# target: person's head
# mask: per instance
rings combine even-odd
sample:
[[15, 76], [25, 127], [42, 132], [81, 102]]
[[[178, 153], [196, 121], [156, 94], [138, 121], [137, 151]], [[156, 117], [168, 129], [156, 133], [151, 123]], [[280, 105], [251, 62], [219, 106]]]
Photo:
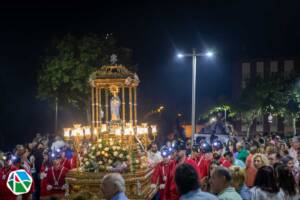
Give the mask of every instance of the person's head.
[[277, 182], [280, 188], [287, 194], [292, 196], [296, 194], [296, 186], [297, 188], [296, 182], [294, 178], [293, 174], [287, 167], [282, 164], [280, 165], [279, 165], [275, 168], [277, 180]]
[[257, 146], [253, 145], [255, 146], [251, 146], [250, 148], [250, 152], [253, 156], [256, 152], [257, 154]]
[[112, 199], [114, 196], [120, 192], [125, 192], [125, 182], [121, 174], [117, 173], [112, 173], [104, 176], [102, 180], [102, 185], [101, 190], [103, 194], [103, 197], [108, 200]]
[[300, 161], [300, 150], [298, 150], [297, 153], [297, 160]]
[[273, 153], [275, 153], [275, 151], [274, 146], [268, 145], [270, 146], [267, 146], [265, 151], [267, 155], [269, 155]]
[[157, 144], [153, 142], [151, 145], [151, 151], [155, 153], [159, 150], [158, 149]]
[[275, 174], [273, 168], [270, 166], [263, 166], [259, 168], [258, 169], [255, 179], [254, 184], [254, 185], [264, 191], [266, 191], [272, 193], [277, 193], [279, 190], [276, 180]]
[[231, 183], [232, 177], [228, 169], [227, 169], [223, 167], [218, 167], [213, 170], [212, 175], [210, 180], [211, 188], [213, 193], [218, 194], [228, 187], [229, 187]]
[[238, 152], [242, 150], [243, 146], [242, 147], [242, 143], [238, 142], [236, 145], [236, 147]]
[[281, 158], [281, 155], [278, 153], [272, 153], [268, 155], [269, 164], [273, 166], [275, 165], [273, 164], [279, 163]]
[[300, 147], [300, 140], [299, 136], [295, 136], [292, 140], [292, 147], [296, 150], [298, 150]]
[[269, 161], [267, 157], [263, 154], [258, 153], [254, 155], [253, 158], [253, 164], [256, 169], [258, 169], [263, 166], [265, 165], [269, 165]]
[[43, 161], [45, 161], [45, 162], [49, 160], [49, 158], [48, 151], [44, 151], [43, 154]]
[[161, 155], [163, 159], [164, 164], [165, 163], [168, 163], [170, 159], [172, 151], [172, 148], [167, 148], [169, 147], [165, 146], [160, 150]]
[[235, 189], [239, 191], [242, 187], [244, 183], [245, 179], [245, 171], [240, 168], [241, 167], [236, 166], [232, 166], [231, 168], [230, 166], [230, 170], [232, 177], [232, 185]]
[[220, 163], [218, 161], [214, 160], [213, 159], [210, 163], [209, 168], [209, 172], [210, 178], [212, 175], [212, 171], [213, 173], [214, 169], [220, 166]]
[[281, 160], [284, 166], [286, 166], [291, 172], [293, 170], [294, 166], [294, 161], [292, 157], [290, 156], [284, 156]]
[[232, 152], [226, 152], [224, 155], [225, 158], [233, 164], [234, 162], [234, 157]]
[[186, 156], [186, 145], [183, 143], [179, 143], [177, 146], [177, 160], [183, 160]]
[[183, 163], [185, 164], [181, 164], [176, 168], [175, 175], [175, 182], [179, 191], [180, 195], [183, 195], [189, 192], [197, 189], [200, 188], [199, 179], [198, 175], [196, 171], [193, 166]]
[[60, 166], [61, 162], [61, 158], [59, 154], [55, 153], [52, 152], [51, 154], [51, 158], [53, 166], [56, 168], [58, 168]]
[[16, 155], [21, 157], [24, 153], [25, 151], [25, 149], [23, 145], [16, 145]]
[[24, 160], [28, 159], [31, 152], [30, 148], [26, 147], [24, 153], [22, 155], [22, 159]]

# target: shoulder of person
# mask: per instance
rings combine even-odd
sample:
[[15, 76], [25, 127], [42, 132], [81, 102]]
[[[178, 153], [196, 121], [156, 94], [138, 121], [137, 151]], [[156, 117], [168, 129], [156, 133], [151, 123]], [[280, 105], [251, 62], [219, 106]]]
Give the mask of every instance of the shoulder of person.
[[201, 191], [202, 194], [203, 192], [203, 197], [204, 195], [205, 199], [212, 200], [218, 200], [218, 198], [214, 195], [210, 193]]

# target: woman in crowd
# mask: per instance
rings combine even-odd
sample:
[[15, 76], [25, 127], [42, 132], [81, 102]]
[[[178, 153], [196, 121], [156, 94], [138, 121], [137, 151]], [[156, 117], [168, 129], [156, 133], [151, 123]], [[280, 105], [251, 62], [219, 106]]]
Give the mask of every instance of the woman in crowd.
[[214, 160], [212, 160], [209, 166], [208, 176], [202, 178], [201, 181], [201, 190], [205, 191], [206, 192], [210, 192], [210, 185], [209, 181], [212, 174], [213, 170], [219, 166], [220, 166], [220, 163], [218, 161]]
[[274, 171], [272, 167], [270, 166], [262, 166], [258, 169], [254, 183], [254, 187], [250, 189], [251, 195], [250, 199], [253, 200], [283, 200], [285, 196], [283, 192], [280, 189], [277, 183]]
[[250, 198], [251, 194], [249, 189], [245, 184], [245, 171], [239, 167], [237, 166], [233, 166], [229, 168], [232, 176], [232, 185], [238, 193], [239, 193], [243, 200], [250, 200]]
[[297, 193], [297, 185], [293, 175], [291, 171], [285, 166], [281, 164], [282, 165], [277, 166], [275, 170], [276, 171], [276, 175], [279, 188], [284, 192], [285, 198], [283, 199], [288, 200], [297, 200], [299, 199], [299, 195]]
[[254, 155], [253, 158], [253, 163], [254, 167], [258, 170], [260, 167], [264, 166], [269, 165], [269, 161], [267, 157], [265, 157], [267, 156], [261, 153], [258, 153]]

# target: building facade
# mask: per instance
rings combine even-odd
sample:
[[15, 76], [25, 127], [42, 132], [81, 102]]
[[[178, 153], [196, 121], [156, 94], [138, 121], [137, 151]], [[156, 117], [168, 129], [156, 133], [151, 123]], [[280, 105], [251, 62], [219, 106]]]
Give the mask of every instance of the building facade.
[[[279, 58], [257, 59], [243, 59], [236, 63], [233, 69], [232, 74], [233, 85], [232, 90], [233, 98], [236, 100], [246, 86], [247, 80], [252, 79], [252, 80], [258, 77], [263, 77], [271, 73], [283, 73], [287, 75], [294, 72], [300, 72], [300, 59], [297, 57], [288, 57], [284, 58]], [[251, 134], [258, 133], [272, 132], [282, 134], [289, 135], [293, 134], [292, 119], [284, 119], [276, 116], [272, 116], [272, 120], [267, 119], [271, 117], [267, 115], [265, 116], [261, 116], [254, 121], [250, 131]], [[247, 130], [246, 124], [241, 119], [240, 121], [236, 121], [234, 125], [235, 129], [239, 134], [244, 135], [246, 134]], [[297, 121], [297, 131], [300, 127], [300, 123]]]

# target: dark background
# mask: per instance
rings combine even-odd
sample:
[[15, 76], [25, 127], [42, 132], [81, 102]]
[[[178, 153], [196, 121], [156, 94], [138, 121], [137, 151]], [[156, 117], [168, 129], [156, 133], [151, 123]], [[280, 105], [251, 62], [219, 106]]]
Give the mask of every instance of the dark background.
[[[134, 54], [134, 60], [138, 65], [138, 71], [141, 81], [139, 92], [140, 117], [159, 105], [165, 105], [166, 111], [161, 115], [162, 121], [171, 124], [178, 112], [183, 113], [189, 121], [191, 98], [191, 59], [177, 60], [176, 55], [178, 51], [189, 52], [194, 47], [201, 51], [212, 49], [217, 53], [216, 58], [208, 60], [204, 58], [198, 60], [197, 89], [197, 109], [199, 114], [216, 102], [226, 99], [230, 99], [232, 77], [231, 71], [235, 62], [244, 57], [260, 57], [293, 56], [300, 55], [299, 41], [300, 31], [299, 25], [300, 17], [300, 1], [287, 1], [265, 0], [261, 1], [207, 0], [199, 1], [184, 1], [180, 3], [175, 1], [98, 1], [98, 3], [85, 1], [63, 1], [22, 2], [0, 3], [0, 89], [1, 93], [0, 104], [0, 149], [8, 149], [18, 143], [26, 143], [38, 132], [45, 134], [53, 132], [54, 120], [53, 105], [36, 100], [36, 77], [37, 71], [40, 67], [40, 60], [49, 44], [54, 37], [61, 37], [67, 33], [83, 34], [88, 33], [113, 33], [121, 45], [132, 49]], [[60, 115], [60, 127], [69, 126], [73, 119], [73, 113], [69, 110], [65, 110]]]

